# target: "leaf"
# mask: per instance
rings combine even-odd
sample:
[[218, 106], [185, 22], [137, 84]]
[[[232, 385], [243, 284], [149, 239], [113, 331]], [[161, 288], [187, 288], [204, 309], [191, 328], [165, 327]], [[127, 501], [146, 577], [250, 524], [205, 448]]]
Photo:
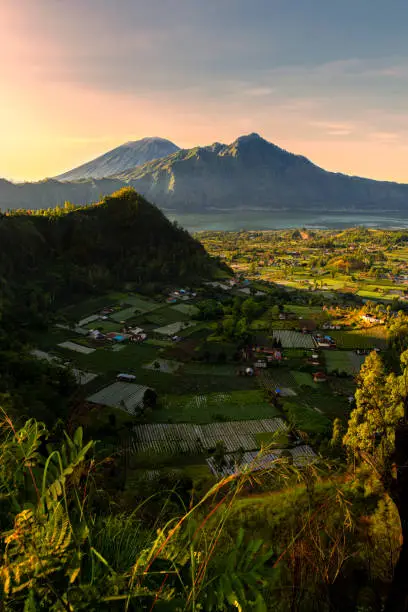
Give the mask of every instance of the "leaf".
[[36, 612], [38, 608], [36, 604], [34, 590], [30, 589], [29, 593], [24, 603], [24, 612]]

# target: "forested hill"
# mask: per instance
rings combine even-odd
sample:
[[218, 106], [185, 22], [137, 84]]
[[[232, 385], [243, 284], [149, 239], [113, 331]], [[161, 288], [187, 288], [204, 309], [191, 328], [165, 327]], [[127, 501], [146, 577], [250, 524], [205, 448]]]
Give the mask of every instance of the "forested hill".
[[[68, 299], [70, 295], [77, 293], [99, 293], [112, 288], [122, 288], [126, 283], [135, 288], [143, 283], [154, 283], [167, 286], [179, 281], [186, 281], [210, 276], [215, 266], [202, 246], [184, 230], [171, 223], [159, 209], [149, 203], [132, 189], [126, 188], [110, 196], [106, 197], [98, 204], [83, 208], [36, 212], [0, 216], [0, 277], [9, 290], [17, 287], [21, 305], [22, 287], [26, 287], [25, 301]], [[8, 294], [4, 289], [3, 296]]]

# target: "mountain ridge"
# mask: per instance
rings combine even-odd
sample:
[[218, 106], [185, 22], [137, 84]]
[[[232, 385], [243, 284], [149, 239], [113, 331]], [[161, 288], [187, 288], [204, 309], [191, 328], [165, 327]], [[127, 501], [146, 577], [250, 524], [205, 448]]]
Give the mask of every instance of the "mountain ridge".
[[176, 148], [169, 155], [154, 159], [103, 178], [82, 178], [75, 181], [60, 181], [55, 178], [36, 183], [14, 184], [0, 179], [0, 209], [31, 208], [46, 208], [61, 205], [67, 200], [77, 205], [92, 203], [126, 185], [130, 186], [163, 209], [175, 213], [200, 213], [235, 210], [263, 210], [267, 211], [300, 210], [369, 212], [380, 211], [406, 211], [408, 207], [408, 184], [386, 181], [381, 181], [324, 170], [305, 157], [285, 150], [269, 142], [256, 133], [239, 137], [229, 144], [215, 142], [209, 145], [183, 149]]

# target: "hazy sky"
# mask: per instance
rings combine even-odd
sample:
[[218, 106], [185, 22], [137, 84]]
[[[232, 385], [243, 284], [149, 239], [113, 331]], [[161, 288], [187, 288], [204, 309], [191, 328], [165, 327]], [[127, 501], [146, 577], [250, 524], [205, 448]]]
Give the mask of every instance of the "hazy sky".
[[408, 0], [187, 0], [0, 0], [0, 176], [15, 179], [38, 179], [61, 173], [126, 141], [148, 136], [164, 136], [185, 147], [217, 141], [230, 142], [243, 133], [256, 131], [275, 144], [304, 155], [327, 169], [382, 179], [408, 181]]

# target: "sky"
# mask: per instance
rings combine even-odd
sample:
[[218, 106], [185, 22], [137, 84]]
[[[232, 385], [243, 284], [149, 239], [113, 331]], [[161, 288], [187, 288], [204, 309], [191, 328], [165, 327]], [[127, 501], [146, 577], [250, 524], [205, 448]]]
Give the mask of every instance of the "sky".
[[215, 141], [230, 143], [241, 134], [255, 132], [285, 149], [304, 155], [326, 169], [384, 180], [408, 181], [408, 0], [245, 0], [0, 0], [0, 177], [16, 180], [37, 180], [57, 175], [126, 142], [148, 136], [166, 137], [182, 147], [210, 144]]

